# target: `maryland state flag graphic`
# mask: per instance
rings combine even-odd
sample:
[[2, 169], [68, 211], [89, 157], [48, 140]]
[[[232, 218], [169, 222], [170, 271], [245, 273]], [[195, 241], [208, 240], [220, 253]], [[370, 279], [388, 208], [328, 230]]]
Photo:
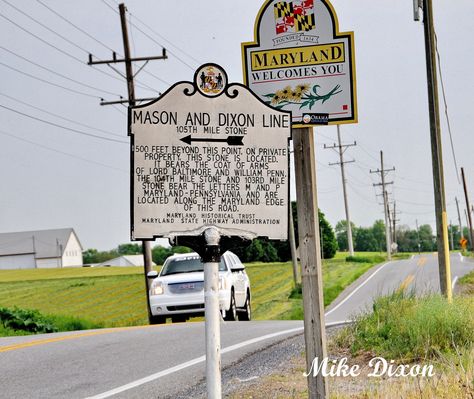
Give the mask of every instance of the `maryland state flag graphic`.
[[315, 28], [315, 18], [313, 8], [313, 0], [305, 0], [298, 2], [297, 1], [291, 2], [282, 1], [274, 4], [274, 10], [276, 25], [276, 33], [279, 34], [290, 32], [302, 32], [309, 31]]

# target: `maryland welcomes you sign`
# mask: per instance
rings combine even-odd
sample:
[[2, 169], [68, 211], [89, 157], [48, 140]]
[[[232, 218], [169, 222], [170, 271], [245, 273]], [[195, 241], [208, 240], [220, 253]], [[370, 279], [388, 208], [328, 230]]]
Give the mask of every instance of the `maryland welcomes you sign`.
[[331, 4], [325, 0], [282, 1], [269, 0], [262, 6], [255, 23], [254, 42], [242, 43], [244, 78], [245, 84], [262, 100], [275, 108], [292, 111], [292, 126], [353, 123], [357, 122], [357, 113], [353, 32], [339, 32], [337, 16]]

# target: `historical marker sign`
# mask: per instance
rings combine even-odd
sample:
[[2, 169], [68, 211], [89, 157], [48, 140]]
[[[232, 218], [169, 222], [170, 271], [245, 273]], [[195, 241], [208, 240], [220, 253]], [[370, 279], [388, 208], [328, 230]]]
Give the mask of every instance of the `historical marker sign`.
[[220, 229], [222, 235], [239, 236], [248, 238], [267, 237], [274, 239], [286, 239], [288, 230], [289, 182], [289, 161], [288, 143], [291, 133], [291, 114], [287, 111], [276, 110], [266, 105], [245, 87], [239, 84], [228, 85], [226, 71], [214, 64], [207, 64], [198, 69], [193, 82], [181, 82], [176, 84], [154, 102], [129, 109], [129, 133], [132, 139], [131, 153], [132, 167], [132, 240], [144, 240], [159, 237], [192, 236], [201, 234], [207, 227], [214, 226]]
[[337, 14], [328, 0], [297, 0], [291, 1], [267, 0], [260, 10], [255, 23], [254, 42], [242, 43], [244, 78], [245, 84], [260, 98], [268, 104], [276, 108], [292, 111], [292, 126], [300, 127], [325, 124], [337, 124], [357, 122], [354, 44], [353, 32], [339, 33]]

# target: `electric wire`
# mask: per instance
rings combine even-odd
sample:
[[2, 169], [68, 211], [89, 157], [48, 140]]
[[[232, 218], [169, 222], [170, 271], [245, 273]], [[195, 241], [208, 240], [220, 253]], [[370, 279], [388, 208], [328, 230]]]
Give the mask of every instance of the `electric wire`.
[[68, 122], [72, 123], [91, 129], [105, 133], [110, 135], [120, 137], [124, 136], [116, 133], [115, 133], [102, 129], [82, 123], [83, 122], [76, 121], [65, 117], [36, 106], [11, 96], [4, 93], [0, 92], [0, 95], [19, 103], [32, 108], [48, 114], [55, 117], [62, 119]]
[[[82, 65], [87, 65], [81, 59], [70, 53], [45, 40], [13, 21], [1, 13], [0, 12], [0, 17], [1, 17], [31, 36], [64, 55], [78, 62]], [[93, 69], [103, 74], [116, 80], [122, 81], [123, 80], [116, 76], [97, 68]], [[141, 87], [141, 88], [156, 92], [155, 88], [148, 87], [144, 84], [136, 85]]]
[[47, 5], [42, 1], [40, 0], [36, 0], [37, 2], [54, 14], [73, 27], [87, 36], [91, 39], [103, 46], [105, 48], [113, 52], [115, 52], [112, 48], [107, 45], [78, 26], [63, 16], [52, 8]]
[[[76, 29], [90, 38], [100, 44], [105, 48], [112, 52], [117, 54], [120, 57], [124, 57], [120, 53], [115, 51], [109, 46], [98, 39], [91, 35], [86, 31], [81, 28], [44, 3], [40, 0], [36, 1], [60, 18], [72, 26]], [[169, 85], [169, 83], [150, 72], [146, 70], [142, 71], [147, 74], [164, 83]], [[157, 91], [146, 84], [146, 88], [149, 90]], [[139, 83], [138, 86], [145, 84], [137, 80], [134, 80]], [[100, 60], [97, 56], [96, 59]]]
[[66, 152], [35, 142], [18, 136], [13, 134], [8, 133], [0, 129], [0, 134], [13, 138], [13, 139], [28, 143], [35, 146], [57, 153], [76, 159], [93, 164], [107, 168], [122, 172], [128, 173], [128, 171], [109, 165], [96, 161], [85, 158]]
[[[151, 36], [136, 25], [134, 24], [136, 30], [137, 30], [145, 36], [150, 40], [156, 44], [161, 47], [165, 47]], [[194, 67], [190, 65], [185, 61], [173, 52], [169, 50], [167, 51], [172, 55], [179, 61], [189, 68], [193, 71], [195, 71], [195, 67]], [[120, 13], [104, 0], [100, 0], [108, 7], [116, 13], [118, 14]]]
[[1, 65], [20, 74], [42, 82], [62, 89], [73, 93], [85, 96], [91, 98], [102, 100], [101, 96], [94, 95], [87, 93], [58, 84], [36, 76], [20, 70], [4, 63], [0, 61], [0, 65]]
[[456, 174], [457, 179], [459, 184], [461, 184], [461, 182], [458, 170], [459, 170], [455, 151], [454, 146], [451, 128], [446, 97], [445, 89], [442, 72], [441, 59], [440, 54], [438, 48], [438, 42], [436, 32], [435, 35], [435, 47], [438, 61], [439, 69], [439, 73], [442, 91], [442, 95], [444, 104], [446, 118], [450, 141], [452, 153]]
[[53, 126], [82, 135], [91, 137], [103, 140], [114, 142], [122, 144], [129, 144], [125, 141], [119, 140], [111, 138], [101, 136], [86, 132], [77, 129], [71, 128], [52, 122], [27, 114], [4, 105], [0, 104], [0, 108], [2, 108], [14, 113], [18, 114], [31, 119]]
[[[190, 54], [185, 51], [160, 34], [148, 25], [142, 20], [136, 16], [134, 16], [135, 20], [136, 20], [140, 23], [147, 28], [158, 37], [171, 45], [185, 55], [195, 62], [198, 66], [202, 64], [202, 62], [198, 60]], [[114, 1], [118, 6], [119, 2], [115, 0], [111, 0]], [[127, 11], [131, 16], [132, 14], [127, 9]]]
[[25, 57], [20, 55], [15, 52], [0, 45], [0, 49], [1, 49], [27, 62], [49, 72], [75, 83], [88, 88], [122, 98], [121, 94], [114, 93], [104, 89], [100, 89], [95, 86], [92, 86], [82, 82], [69, 77], [37, 63]]

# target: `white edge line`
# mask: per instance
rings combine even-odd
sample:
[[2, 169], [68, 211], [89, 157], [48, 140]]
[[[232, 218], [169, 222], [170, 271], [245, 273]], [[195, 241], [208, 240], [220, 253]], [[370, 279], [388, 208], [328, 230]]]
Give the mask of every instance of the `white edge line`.
[[[104, 399], [131, 389], [165, 376], [192, 366], [201, 363], [205, 361], [205, 356], [201, 356], [194, 359], [151, 375], [100, 394], [86, 398], [89, 399]], [[271, 334], [269, 334], [242, 342], [222, 349], [221, 353], [224, 354], [241, 348], [255, 343], [290, 333], [302, 331], [305, 327], [299, 327]]]
[[452, 290], [454, 290], [456, 284], [458, 279], [458, 276], [455, 276], [452, 282]]
[[391, 262], [387, 262], [374, 272], [363, 282], [356, 288], [345, 298], [338, 304], [332, 309], [326, 313], [326, 317], [327, 316], [333, 312], [341, 306], [348, 300], [361, 288], [371, 279], [381, 270]]
[[[205, 361], [205, 356], [202, 356], [176, 366], [172, 367], [151, 375], [100, 394], [88, 397], [85, 399], [104, 399], [131, 389], [173, 373], [184, 369], [203, 362]], [[221, 354], [224, 354], [252, 344], [283, 335], [304, 330], [304, 327], [300, 327], [271, 334], [269, 334], [242, 342], [222, 349]], [[342, 301], [335, 307], [326, 313], [325, 314], [326, 317], [338, 308], [344, 303], [356, 292], [367, 283], [370, 279], [387, 265], [391, 262], [387, 262], [373, 273], [362, 283], [355, 289]], [[349, 324], [353, 322], [352, 320], [342, 320], [344, 321], [339, 321], [327, 323], [324, 325], [327, 327]]]

